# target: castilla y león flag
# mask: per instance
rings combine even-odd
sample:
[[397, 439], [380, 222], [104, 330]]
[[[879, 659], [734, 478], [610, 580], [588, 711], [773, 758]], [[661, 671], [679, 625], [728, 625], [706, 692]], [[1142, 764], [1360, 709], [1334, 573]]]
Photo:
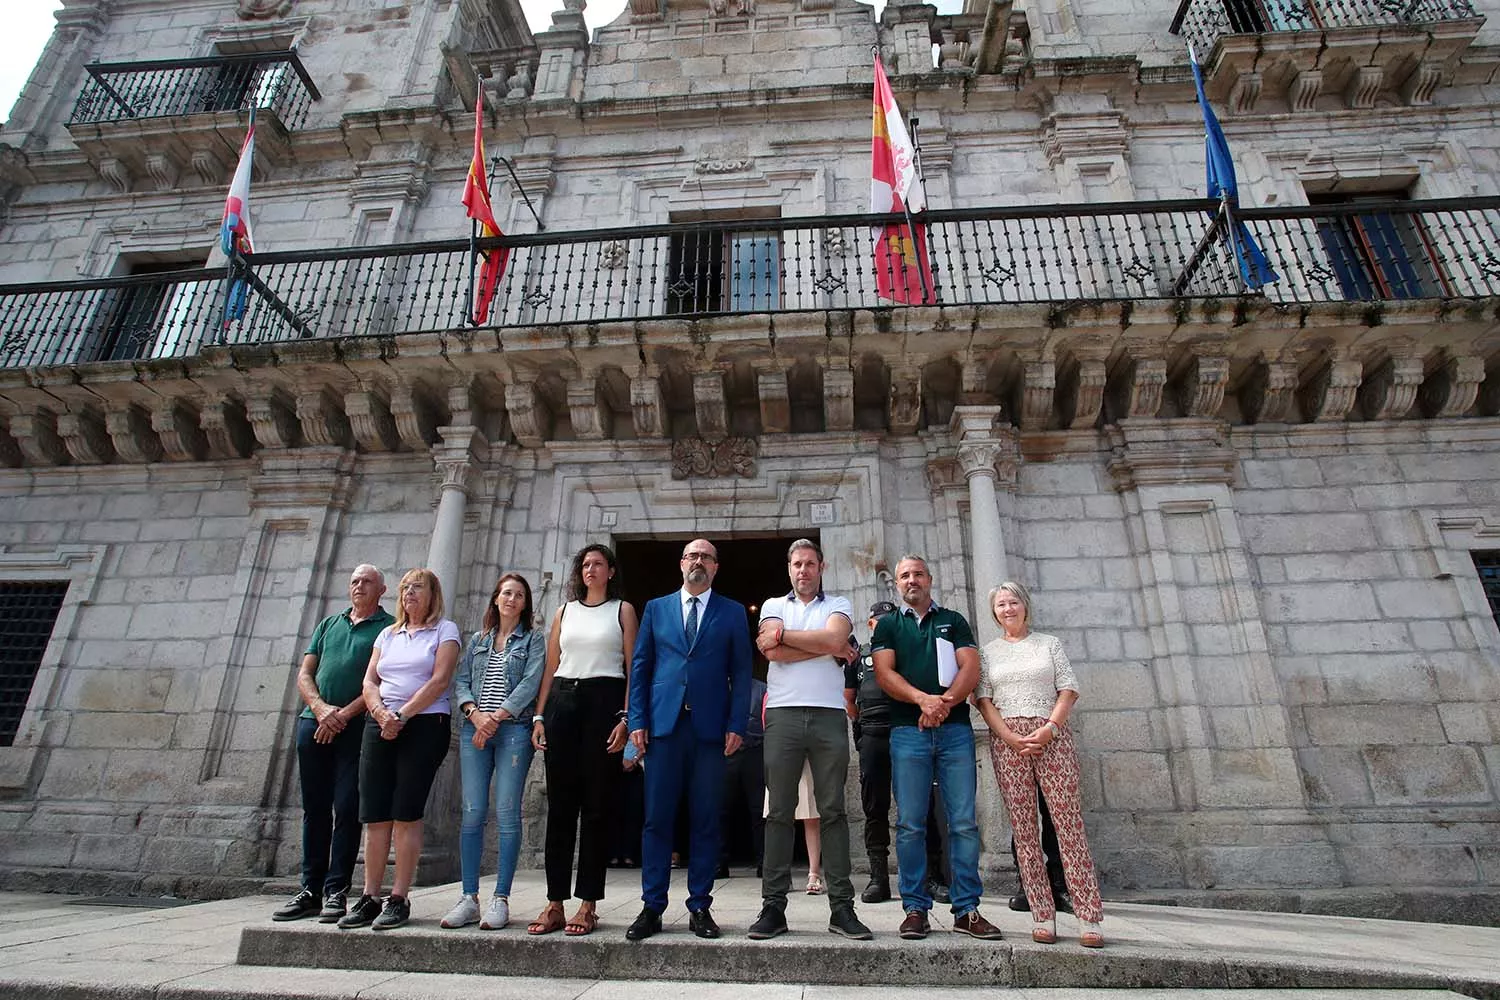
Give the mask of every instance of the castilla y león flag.
[[[878, 55], [874, 69], [872, 164], [870, 213], [919, 213], [925, 209], [925, 194], [917, 171], [915, 149], [889, 85]], [[937, 302], [924, 226], [898, 223], [881, 226], [875, 235], [874, 259], [878, 296], [911, 305], [931, 304]]]
[[[483, 87], [479, 86], [476, 98], [476, 118], [473, 156], [463, 192], [462, 200], [468, 217], [479, 224], [478, 236], [486, 238], [503, 235], [494, 218], [489, 192], [482, 132], [484, 117], [482, 106]], [[490, 307], [505, 269], [510, 251], [507, 246], [478, 251], [483, 263], [472, 301], [474, 325], [483, 325], [487, 320]]]

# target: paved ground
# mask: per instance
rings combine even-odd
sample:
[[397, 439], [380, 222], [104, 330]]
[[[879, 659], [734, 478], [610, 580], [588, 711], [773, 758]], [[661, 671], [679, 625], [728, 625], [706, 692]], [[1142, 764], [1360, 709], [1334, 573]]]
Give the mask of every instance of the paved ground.
[[[894, 1000], [911, 995], [911, 987], [800, 985], [798, 981], [861, 980], [859, 965], [900, 962], [915, 982], [940, 982], [952, 956], [1002, 978], [974, 979], [985, 987], [933, 986], [922, 991], [926, 1000], [1084, 1000], [1109, 983], [1173, 982], [1171, 968], [1215, 966], [1231, 970], [1226, 986], [1289, 985], [1284, 978], [1254, 978], [1268, 968], [1302, 970], [1304, 989], [1200, 989], [1171, 991], [1173, 998], [1227, 997], [1233, 1000], [1454, 997], [1440, 990], [1376, 989], [1380, 986], [1451, 986], [1470, 996], [1500, 997], [1500, 929], [1327, 917], [1107, 903], [1107, 949], [1089, 953], [1076, 944], [1076, 922], [1060, 917], [1060, 943], [1048, 949], [1028, 941], [1029, 918], [993, 899], [984, 910], [1007, 934], [1003, 945], [976, 942], [937, 930], [926, 943], [901, 942], [893, 933], [902, 913], [896, 902], [859, 908], [878, 936], [873, 943], [846, 942], [826, 932], [826, 899], [797, 895], [788, 910], [793, 933], [768, 944], [748, 943], [742, 934], [758, 907], [758, 880], [744, 876], [720, 883], [715, 910], [726, 938], [702, 943], [688, 934], [680, 900], [674, 900], [666, 933], [642, 946], [623, 943], [623, 929], [638, 909], [633, 872], [613, 872], [600, 930], [591, 940], [529, 939], [520, 926], [541, 907], [541, 873], [526, 872], [512, 895], [517, 924], [500, 932], [440, 931], [436, 921], [458, 895], [456, 885], [425, 889], [413, 893], [413, 923], [382, 935], [303, 923], [274, 925], [268, 915], [280, 900], [263, 897], [151, 909], [90, 904], [80, 897], [0, 894], [0, 996], [32, 998], [327, 998], [524, 997], [528, 1000], [647, 998], [654, 1000]], [[416, 958], [387, 972], [344, 970], [347, 957], [372, 950]], [[748, 958], [791, 982], [728, 982]], [[261, 944], [257, 964], [240, 966], [241, 930], [250, 927]], [[586, 955], [601, 957], [602, 975], [568, 976]], [[1148, 1000], [1168, 990], [1110, 990], [1111, 1000]]]

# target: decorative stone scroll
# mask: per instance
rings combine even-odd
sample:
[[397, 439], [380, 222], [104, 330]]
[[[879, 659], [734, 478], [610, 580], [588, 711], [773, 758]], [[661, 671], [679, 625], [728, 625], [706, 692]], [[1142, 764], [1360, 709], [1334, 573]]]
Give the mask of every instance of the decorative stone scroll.
[[1424, 415], [1429, 417], [1444, 418], [1459, 418], [1474, 405], [1486, 374], [1483, 359], [1477, 356], [1454, 356], [1423, 383], [1419, 395], [1419, 404]]
[[715, 444], [698, 437], [674, 441], [672, 447], [672, 475], [674, 479], [739, 477], [748, 478], [755, 476], [758, 445], [754, 439], [743, 437], [729, 437]]
[[241, 20], [267, 20], [286, 16], [293, 8], [295, 0], [238, 0], [237, 14]]
[[1295, 393], [1298, 385], [1298, 371], [1296, 363], [1284, 361], [1265, 361], [1256, 365], [1239, 392], [1241, 411], [1247, 421], [1253, 424], [1286, 422], [1294, 412]]

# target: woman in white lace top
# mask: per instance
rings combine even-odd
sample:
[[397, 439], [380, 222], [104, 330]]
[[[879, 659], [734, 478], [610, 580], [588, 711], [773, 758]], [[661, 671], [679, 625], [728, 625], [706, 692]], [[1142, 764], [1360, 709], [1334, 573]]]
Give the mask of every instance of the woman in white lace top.
[[1036, 791], [1039, 783], [1057, 831], [1064, 876], [1082, 929], [1080, 944], [1098, 948], [1104, 943], [1099, 925], [1102, 915], [1098, 883], [1083, 827], [1078, 757], [1066, 722], [1078, 695], [1078, 683], [1059, 638], [1030, 630], [1030, 594], [1022, 584], [1007, 580], [990, 592], [990, 608], [1003, 634], [981, 648], [981, 677], [976, 692], [979, 708], [991, 732], [991, 755], [999, 787], [1011, 820], [1023, 888], [1032, 908], [1034, 942], [1055, 943], [1055, 905], [1043, 858], [1037, 812]]

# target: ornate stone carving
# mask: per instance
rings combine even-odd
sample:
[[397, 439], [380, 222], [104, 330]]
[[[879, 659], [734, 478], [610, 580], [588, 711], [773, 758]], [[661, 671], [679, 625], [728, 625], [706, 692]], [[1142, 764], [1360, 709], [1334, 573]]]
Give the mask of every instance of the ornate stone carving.
[[754, 168], [754, 158], [746, 156], [742, 157], [726, 159], [703, 158], [695, 162], [695, 172], [699, 174], [712, 175], [735, 173], [750, 171]]
[[340, 406], [340, 401], [330, 388], [319, 386], [300, 393], [296, 399], [296, 412], [300, 425], [304, 444], [315, 446], [331, 446], [348, 447], [350, 440], [350, 429], [348, 421]]
[[1435, 92], [1442, 78], [1442, 63], [1425, 59], [1415, 68], [1403, 83], [1400, 90], [1402, 98], [1411, 106], [1425, 106], [1431, 104]]
[[660, 438], [664, 436], [665, 408], [659, 380], [655, 373], [649, 371], [632, 378], [630, 384], [630, 396], [633, 425], [637, 438]]
[[178, 399], [169, 399], [156, 406], [151, 413], [151, 425], [160, 442], [164, 460], [178, 462], [203, 460], [209, 450], [207, 440], [199, 424], [199, 416], [186, 401]]
[[57, 431], [56, 418], [51, 411], [39, 409], [29, 413], [12, 415], [9, 421], [11, 435], [16, 441], [28, 466], [50, 466], [67, 464], [69, 460], [67, 449]]
[[294, 404], [279, 391], [269, 392], [247, 401], [246, 412], [254, 436], [260, 447], [270, 449], [294, 448], [299, 442], [299, 424]]
[[1229, 102], [1232, 110], [1238, 114], [1249, 114], [1254, 112], [1261, 93], [1263, 78], [1259, 71], [1240, 71], [1229, 96]]
[[124, 461], [136, 463], [146, 463], [158, 461], [162, 455], [162, 445], [154, 432], [145, 410], [139, 406], [132, 404], [121, 408], [108, 410], [105, 417], [105, 426], [117, 454]]
[[1292, 415], [1298, 381], [1298, 371], [1295, 363], [1282, 361], [1262, 361], [1255, 366], [1238, 393], [1243, 416], [1250, 424], [1286, 422]]
[[599, 256], [599, 270], [612, 270], [622, 268], [628, 263], [628, 248], [626, 242], [618, 240], [610, 240], [601, 245]]
[[969, 440], [960, 444], [956, 453], [959, 467], [967, 479], [986, 474], [993, 476], [995, 471], [995, 463], [1000, 453], [1001, 445], [999, 441]]
[[755, 11], [754, 0], [708, 0], [709, 9], [717, 17], [747, 17], [753, 15]]
[[1474, 404], [1486, 375], [1483, 358], [1473, 356], [1453, 356], [1423, 383], [1419, 395], [1419, 405], [1424, 416], [1439, 418], [1454, 418], [1463, 416]]
[[176, 189], [180, 171], [180, 165], [165, 153], [157, 152], [148, 154], [145, 158], [146, 171], [156, 191], [170, 191]]
[[914, 367], [892, 371], [888, 400], [888, 430], [893, 435], [915, 434], [920, 421], [921, 407], [921, 371]]
[[601, 440], [610, 436], [613, 429], [613, 414], [602, 394], [599, 380], [593, 374], [570, 380], [567, 385], [567, 399], [572, 427], [577, 438], [581, 440]]
[[1358, 396], [1361, 411], [1368, 420], [1390, 420], [1405, 417], [1411, 410], [1423, 380], [1423, 363], [1420, 357], [1389, 357], [1360, 384]]
[[1299, 392], [1304, 415], [1312, 422], [1334, 422], [1346, 419], [1354, 404], [1362, 375], [1362, 366], [1359, 361], [1341, 360], [1331, 360], [1310, 378]]
[[516, 65], [514, 72], [506, 80], [507, 91], [505, 96], [507, 100], [522, 100], [530, 96], [533, 84], [530, 65], [525, 62], [521, 62]]
[[223, 180], [224, 169], [218, 159], [209, 150], [198, 150], [193, 153], [190, 159], [190, 166], [194, 174], [201, 183], [208, 186], [218, 186]]
[[1117, 408], [1119, 418], [1153, 418], [1157, 416], [1161, 407], [1166, 379], [1166, 362], [1159, 358], [1139, 358], [1129, 363], [1127, 374], [1120, 384], [1120, 398]]
[[758, 447], [754, 438], [734, 437], [712, 442], [699, 437], [673, 441], [672, 449], [673, 479], [738, 477], [749, 478], [755, 475]]
[[438, 419], [427, 397], [419, 387], [402, 382], [394, 386], [391, 393], [390, 408], [402, 449], [420, 451], [438, 440], [436, 428]]
[[115, 457], [115, 450], [103, 420], [93, 408], [85, 408], [76, 412], [67, 412], [57, 416], [57, 431], [72, 459], [79, 464], [107, 464]]
[[399, 442], [399, 434], [390, 408], [382, 394], [371, 390], [355, 390], [344, 394], [344, 410], [350, 429], [359, 448], [366, 452], [383, 452], [395, 450]]
[[1179, 389], [1179, 404], [1183, 415], [1195, 417], [1216, 417], [1223, 403], [1229, 375], [1229, 362], [1228, 358], [1195, 356], [1184, 371]]
[[1323, 74], [1321, 70], [1305, 69], [1297, 73], [1288, 89], [1288, 99], [1291, 110], [1295, 112], [1309, 112], [1314, 110], [1317, 101], [1321, 94], [1323, 85]]
[[1051, 424], [1057, 383], [1055, 362], [1049, 360], [1024, 362], [1017, 390], [1017, 410], [1022, 430], [1045, 430]]
[[628, 5], [631, 12], [631, 22], [638, 23], [659, 21], [663, 20], [663, 7], [662, 0], [628, 0]]
[[728, 436], [728, 413], [723, 374], [720, 370], [695, 372], [692, 379], [694, 406], [699, 436], [708, 441], [721, 441]]
[[[228, 460], [249, 457], [255, 445], [255, 435], [244, 411], [232, 402], [221, 399], [206, 400], [200, 408], [199, 421], [204, 434], [208, 449], [207, 457], [212, 460]], [[288, 415], [285, 419], [295, 427], [295, 423]]]
[[848, 431], [854, 428], [854, 374], [850, 368], [828, 367], [823, 370], [822, 379], [824, 398], [824, 422], [826, 431]]
[[106, 158], [100, 160], [97, 169], [102, 179], [106, 181], [116, 193], [124, 194], [129, 192], [131, 185], [131, 176], [125, 164], [117, 158]]
[[1384, 81], [1384, 69], [1378, 66], [1361, 66], [1355, 71], [1345, 91], [1345, 100], [1350, 109], [1367, 109], [1373, 107], [1383, 87]]
[[1094, 426], [1098, 421], [1102, 408], [1107, 380], [1107, 371], [1105, 361], [1098, 359], [1082, 359], [1069, 369], [1060, 384], [1060, 412], [1069, 429], [1086, 429]]
[[511, 429], [517, 440], [523, 447], [540, 448], [551, 433], [551, 414], [544, 399], [537, 392], [533, 382], [514, 382], [505, 387], [505, 404], [510, 420]]
[[295, 0], [237, 0], [237, 13], [239, 18], [243, 20], [266, 20], [282, 17], [288, 14], [293, 7]]
[[790, 408], [788, 374], [783, 370], [770, 370], [757, 373], [757, 384], [762, 433], [786, 433], [790, 431]]
[[823, 247], [826, 254], [830, 257], [847, 257], [851, 250], [851, 245], [843, 229], [830, 229], [824, 231], [823, 240]]

